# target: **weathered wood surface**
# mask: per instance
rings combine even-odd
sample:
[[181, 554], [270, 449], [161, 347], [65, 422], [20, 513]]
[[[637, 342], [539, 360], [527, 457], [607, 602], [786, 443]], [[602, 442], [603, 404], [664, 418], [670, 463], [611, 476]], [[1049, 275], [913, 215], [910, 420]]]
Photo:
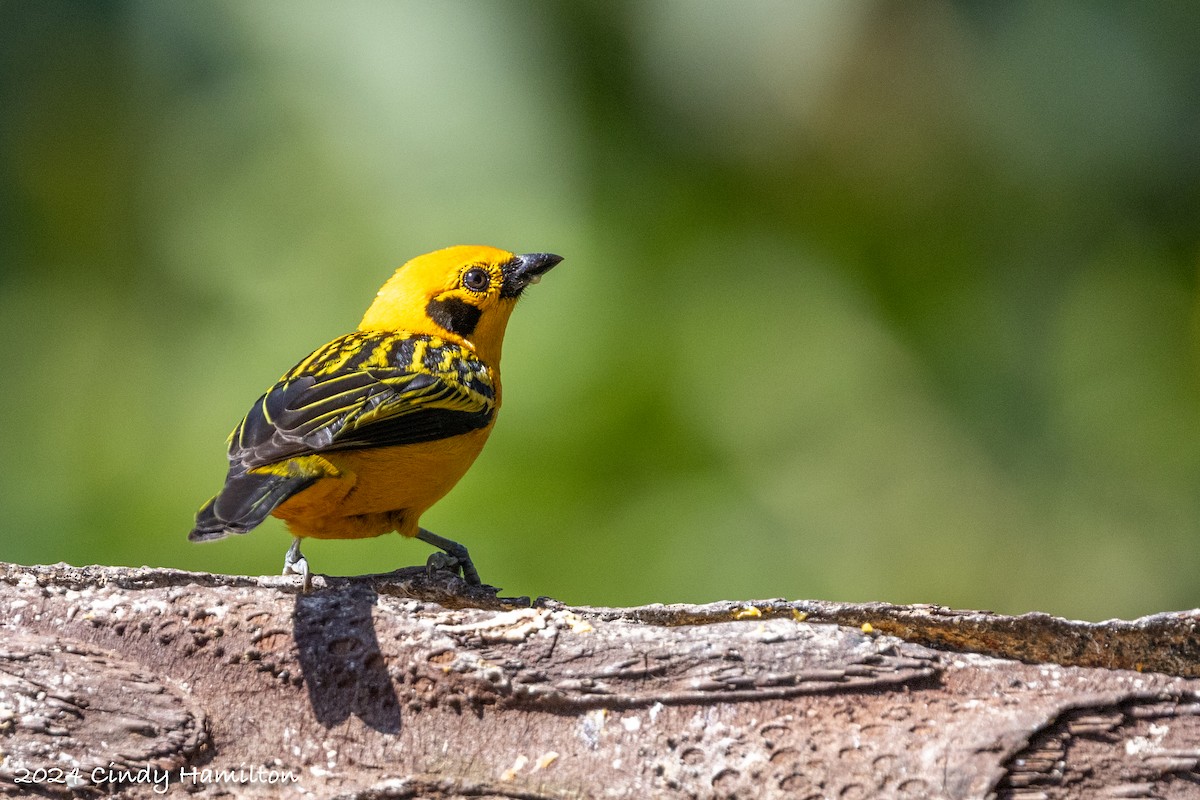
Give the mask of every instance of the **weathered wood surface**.
[[775, 601], [618, 609], [570, 608], [545, 600], [531, 607], [420, 569], [353, 579], [317, 578], [313, 594], [299, 595], [293, 579], [232, 577], [169, 570], [0, 565], [0, 794], [155, 797], [163, 788], [214, 797], [770, 798], [1200, 798], [1200, 611], [1159, 615], [1131, 622], [1074, 623], [1042, 615], [1007, 617], [937, 608]]

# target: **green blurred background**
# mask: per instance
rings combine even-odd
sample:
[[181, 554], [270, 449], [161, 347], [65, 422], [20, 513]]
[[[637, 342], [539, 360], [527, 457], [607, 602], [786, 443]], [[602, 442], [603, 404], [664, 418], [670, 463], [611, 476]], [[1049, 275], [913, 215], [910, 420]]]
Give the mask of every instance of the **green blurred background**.
[[[505, 360], [506, 406], [487, 450], [458, 488], [423, 519], [427, 527], [468, 544], [486, 580], [513, 592], [594, 605], [773, 597], [919, 602], [1102, 618], [1200, 606], [1200, 321], [1197, 288], [1200, 245], [1200, 5], [1193, 3], [768, 2], [739, 0], [603, 2], [0, 2], [0, 439], [0, 560], [151, 565], [255, 574], [278, 572], [289, 537], [275, 519], [253, 534], [201, 547], [184, 541], [196, 508], [222, 484], [225, 436], [259, 393], [312, 348], [354, 327], [380, 284], [407, 257], [456, 242], [558, 252], [567, 260], [524, 299], [510, 327]], [[391, 536], [367, 542], [315, 542], [304, 548], [316, 570], [345, 575], [423, 562], [429, 548]]]

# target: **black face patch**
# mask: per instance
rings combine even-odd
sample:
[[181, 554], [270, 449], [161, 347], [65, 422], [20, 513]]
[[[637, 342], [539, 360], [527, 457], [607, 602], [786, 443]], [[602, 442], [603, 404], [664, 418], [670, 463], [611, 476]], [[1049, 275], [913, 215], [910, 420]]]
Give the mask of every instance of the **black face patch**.
[[479, 308], [458, 298], [452, 297], [444, 299], [433, 299], [426, 305], [426, 312], [433, 321], [444, 329], [460, 336], [469, 336], [474, 332], [482, 313]]

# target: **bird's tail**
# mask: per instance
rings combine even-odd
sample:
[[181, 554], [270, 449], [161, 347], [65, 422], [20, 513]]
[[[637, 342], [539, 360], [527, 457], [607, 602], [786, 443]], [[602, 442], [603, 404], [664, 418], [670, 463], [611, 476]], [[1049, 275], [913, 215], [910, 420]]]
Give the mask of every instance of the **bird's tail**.
[[189, 541], [196, 542], [217, 540], [232, 534], [244, 534], [256, 527], [281, 503], [318, 480], [319, 474], [278, 474], [236, 470], [231, 471], [221, 492], [206, 503], [198, 512], [194, 529], [188, 535]]

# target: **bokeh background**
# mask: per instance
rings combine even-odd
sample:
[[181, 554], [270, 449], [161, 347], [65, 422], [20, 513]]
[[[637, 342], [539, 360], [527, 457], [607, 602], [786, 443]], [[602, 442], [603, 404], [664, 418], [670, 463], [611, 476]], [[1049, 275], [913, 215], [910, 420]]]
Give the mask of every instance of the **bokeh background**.
[[[278, 571], [289, 537], [275, 519], [251, 535], [201, 547], [184, 541], [196, 507], [222, 484], [225, 437], [256, 396], [309, 350], [354, 327], [380, 284], [407, 257], [456, 242], [558, 252], [567, 260], [521, 301], [505, 350], [506, 409], [481, 461], [424, 524], [468, 544], [486, 579], [508, 591], [595, 605], [774, 597], [923, 602], [1097, 619], [1200, 606], [1200, 53], [1197, 3], [662, 0], [475, 3], [397, 2], [8, 2], [0, 4], [0, 558], [13, 561], [154, 565], [255, 574]], [[314, 542], [304, 549], [318, 572], [359, 573], [424, 562], [427, 546], [386, 536], [370, 542]]]

